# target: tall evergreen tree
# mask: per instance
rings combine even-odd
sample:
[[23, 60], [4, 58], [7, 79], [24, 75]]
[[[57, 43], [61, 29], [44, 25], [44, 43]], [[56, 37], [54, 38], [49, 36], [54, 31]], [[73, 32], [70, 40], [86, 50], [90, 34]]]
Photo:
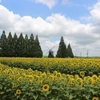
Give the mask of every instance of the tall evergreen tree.
[[27, 34], [25, 36], [25, 47], [24, 52], [24, 56], [27, 57], [29, 56], [29, 40]]
[[14, 52], [13, 56], [16, 57], [17, 57], [17, 42], [18, 38], [16, 34], [16, 32], [13, 37], [13, 48]]
[[17, 40], [17, 49], [16, 53], [17, 51], [17, 56], [20, 57], [24, 57], [24, 53], [25, 45], [25, 40], [22, 33], [21, 33], [18, 39]]
[[42, 53], [41, 47], [39, 42], [38, 35], [37, 35], [34, 42], [34, 56], [37, 57], [42, 57], [43, 55], [43, 51]]
[[69, 57], [73, 58], [74, 56], [72, 50], [70, 43], [68, 45], [68, 57]]
[[7, 56], [10, 57], [14, 56], [14, 44], [11, 32], [10, 31], [7, 39], [8, 43], [8, 51]]
[[66, 45], [64, 42], [63, 36], [62, 36], [60, 41], [59, 46], [56, 57], [63, 58], [68, 57], [68, 55]]
[[8, 45], [7, 38], [5, 32], [6, 31], [3, 31], [1, 36], [0, 43], [0, 48], [1, 56], [6, 57], [8, 52]]
[[30, 57], [34, 57], [35, 56], [34, 53], [35, 52], [34, 49], [35, 51], [34, 46], [34, 36], [35, 35], [31, 34], [29, 40], [29, 47], [28, 52], [29, 52], [28, 56]]

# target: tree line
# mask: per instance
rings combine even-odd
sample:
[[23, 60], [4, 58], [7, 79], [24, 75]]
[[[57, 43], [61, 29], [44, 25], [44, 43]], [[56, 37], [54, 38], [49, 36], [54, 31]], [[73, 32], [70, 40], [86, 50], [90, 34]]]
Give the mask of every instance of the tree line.
[[63, 37], [62, 35], [59, 45], [58, 50], [56, 56], [56, 57], [63, 58], [74, 58], [74, 55], [70, 44], [70, 42], [66, 48], [66, 45], [64, 41]]
[[[0, 37], [0, 57], [36, 57], [41, 58], [43, 55], [43, 51], [42, 51], [38, 37], [38, 35], [36, 35], [35, 39], [33, 34], [30, 35], [30, 37], [28, 37], [27, 33], [24, 37], [22, 33], [21, 32], [19, 36], [18, 37], [16, 33], [12, 36], [11, 32], [10, 31], [7, 37], [5, 31], [3, 31], [1, 36]], [[64, 42], [63, 36], [62, 36], [60, 41], [56, 56], [56, 57], [61, 58], [68, 58], [68, 57], [72, 58], [74, 57], [71, 46], [70, 45], [69, 43], [67, 48], [66, 45]], [[53, 54], [52, 52], [52, 57], [54, 57]]]
[[32, 33], [28, 39], [28, 36], [26, 33], [25, 38], [21, 32], [19, 36], [19, 38], [15, 32], [14, 36], [13, 37], [10, 31], [7, 37], [4, 30], [0, 38], [0, 56], [3, 57], [42, 57], [43, 55], [43, 53], [39, 42], [38, 35], [37, 35], [35, 39], [33, 34]]

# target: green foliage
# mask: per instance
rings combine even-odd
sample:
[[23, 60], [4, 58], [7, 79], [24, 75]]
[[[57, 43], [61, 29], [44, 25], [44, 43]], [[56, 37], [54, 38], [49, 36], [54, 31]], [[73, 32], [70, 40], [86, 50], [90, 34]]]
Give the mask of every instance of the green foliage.
[[64, 42], [64, 40], [62, 36], [59, 44], [59, 46], [56, 57], [63, 58], [67, 58], [67, 57], [71, 58], [75, 58], [74, 57], [71, 46], [70, 45], [69, 43], [67, 48], [66, 45]]
[[68, 51], [68, 57], [74, 58], [74, 57], [70, 44], [68, 44], [67, 53]]
[[5, 31], [3, 31], [0, 39], [0, 56], [2, 56], [6, 57], [6, 56], [8, 52], [7, 48], [8, 50], [8, 44], [6, 36]]
[[[97, 78], [96, 82], [93, 78], [93, 75], [92, 77], [88, 76], [85, 76], [82, 78], [78, 76], [78, 77], [72, 75], [66, 74], [62, 74], [56, 71], [55, 71], [52, 73], [51, 73], [48, 71], [43, 73], [39, 71], [34, 71], [30, 68], [27, 70], [26, 70], [19, 68], [13, 68], [6, 66], [2, 64], [0, 64], [0, 99], [3, 100], [93, 100], [91, 99], [95, 97], [99, 98], [96, 100], [99, 100], [100, 94], [100, 78], [99, 80], [100, 76], [96, 76]], [[91, 80], [88, 79], [92, 79], [93, 84], [92, 82], [91, 84]], [[86, 81], [85, 79], [86, 77]], [[81, 86], [80, 84], [81, 82]], [[45, 86], [47, 87], [44, 87]]]
[[29, 57], [35, 57], [34, 50], [35, 52], [34, 44], [35, 46], [34, 41], [34, 37], [32, 33], [30, 36], [29, 43], [28, 49], [29, 47], [28, 51], [29, 53]]
[[17, 57], [24, 57], [25, 42], [24, 39], [22, 32], [17, 40], [17, 44], [16, 49], [17, 47], [17, 51], [16, 54], [17, 52]]
[[14, 51], [13, 57], [17, 57], [17, 47], [16, 49], [17, 45], [17, 40], [18, 38], [15, 32], [13, 39], [13, 51], [14, 49], [13, 53]]
[[15, 56], [14, 55], [14, 49], [13, 40], [11, 32], [10, 31], [7, 39], [8, 45], [7, 52], [8, 50], [7, 55], [9, 57]]
[[34, 57], [42, 57], [43, 56], [43, 52], [42, 52], [38, 38], [38, 37], [37, 35], [34, 41]]
[[34, 37], [32, 33], [30, 37], [29, 40], [27, 35], [25, 35], [25, 39], [22, 33], [18, 36], [20, 37], [17, 37], [16, 32], [12, 38], [12, 35], [10, 31], [7, 38], [4, 30], [0, 38], [0, 56], [3, 57], [36, 57], [40, 58], [39, 57], [41, 58], [43, 56], [43, 52], [42, 52], [38, 37], [37, 35], [35, 40], [34, 41]]
[[28, 57], [30, 53], [29, 48], [29, 43], [30, 45], [29, 40], [27, 34], [25, 36], [25, 42], [24, 40], [25, 44], [25, 47], [23, 52], [24, 52], [25, 57]]
[[66, 51], [67, 47], [66, 49], [66, 43], [65, 45], [64, 40], [62, 36], [59, 44], [59, 46], [56, 57], [63, 58], [68, 57], [67, 50]]
[[79, 74], [80, 71], [84, 71], [86, 76], [90, 75], [91, 77], [93, 74], [100, 75], [100, 70], [99, 59], [85, 59], [71, 58], [73, 59], [69, 58], [71, 59], [55, 58], [0, 58], [0, 63], [13, 67], [21, 68], [26, 69], [30, 68], [34, 70], [38, 70], [43, 72], [48, 71], [52, 72], [56, 70], [57, 71], [61, 73], [75, 75], [75, 74]]

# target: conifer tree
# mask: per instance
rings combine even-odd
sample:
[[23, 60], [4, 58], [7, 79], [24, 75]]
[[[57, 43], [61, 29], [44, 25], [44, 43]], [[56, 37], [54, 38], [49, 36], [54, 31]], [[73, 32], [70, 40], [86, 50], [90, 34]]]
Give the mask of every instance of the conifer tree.
[[7, 56], [10, 57], [14, 56], [14, 44], [11, 32], [10, 31], [7, 39], [8, 43], [8, 51]]
[[24, 52], [24, 56], [27, 57], [29, 56], [29, 40], [27, 34], [25, 36], [25, 47]]
[[71, 46], [70, 47], [70, 42], [68, 45], [68, 57], [74, 58], [72, 57], [74, 57]]
[[14, 52], [13, 56], [15, 57], [19, 56], [17, 54], [17, 42], [18, 36], [17, 38], [16, 32], [13, 37], [13, 48]]
[[25, 42], [22, 32], [17, 40], [17, 48], [16, 46], [17, 50], [16, 53], [17, 51], [17, 56], [20, 57], [24, 57], [24, 52], [25, 46]]
[[28, 56], [30, 57], [34, 57], [35, 56], [34, 53], [35, 52], [34, 49], [34, 36], [35, 35], [31, 34], [29, 40], [29, 45], [28, 49], [29, 47], [28, 52], [29, 52]]
[[38, 35], [37, 35], [34, 42], [34, 56], [37, 57], [42, 57], [43, 55], [43, 51], [42, 53], [41, 47], [39, 42]]
[[3, 31], [1, 36], [0, 43], [0, 50], [1, 56], [6, 57], [8, 52], [8, 45], [7, 38], [5, 32], [6, 31]]
[[68, 57], [68, 55], [66, 45], [64, 42], [63, 36], [62, 36], [60, 41], [59, 46], [56, 57], [63, 58]]

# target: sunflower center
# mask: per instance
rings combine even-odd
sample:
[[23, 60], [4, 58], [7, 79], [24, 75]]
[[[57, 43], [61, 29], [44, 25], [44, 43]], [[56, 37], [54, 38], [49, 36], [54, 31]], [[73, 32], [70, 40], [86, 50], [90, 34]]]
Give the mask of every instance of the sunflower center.
[[44, 89], [47, 89], [47, 86], [44, 86]]

